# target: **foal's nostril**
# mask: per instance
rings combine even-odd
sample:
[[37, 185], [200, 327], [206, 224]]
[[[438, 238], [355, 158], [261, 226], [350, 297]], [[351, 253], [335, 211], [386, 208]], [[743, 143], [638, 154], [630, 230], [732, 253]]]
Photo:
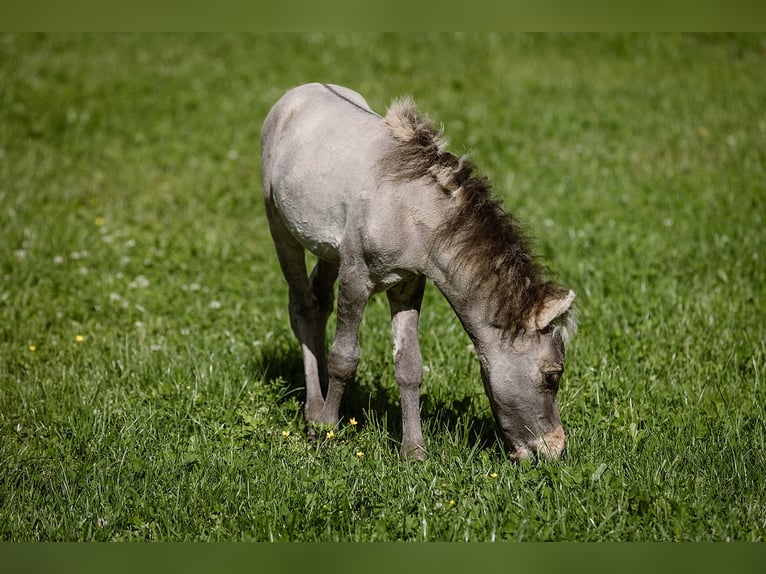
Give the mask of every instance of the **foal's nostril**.
[[552, 460], [556, 460], [562, 457], [566, 449], [566, 438], [562, 427], [560, 426], [553, 431], [548, 433], [537, 442], [535, 450], [540, 454], [541, 458]]

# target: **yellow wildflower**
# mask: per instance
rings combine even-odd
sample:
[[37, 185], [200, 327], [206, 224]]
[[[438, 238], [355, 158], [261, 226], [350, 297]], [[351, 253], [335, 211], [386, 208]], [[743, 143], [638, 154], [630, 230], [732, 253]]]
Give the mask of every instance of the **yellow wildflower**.
[[364, 452], [362, 451], [357, 451], [356, 454], [357, 457], [361, 459], [364, 455]]
[[495, 472], [492, 472], [490, 475], [491, 478], [496, 479], [498, 476], [499, 475]]
[[104, 225], [105, 221], [104, 218], [99, 216], [95, 218], [95, 224], [100, 227]]
[[326, 433], [326, 438], [329, 440], [333, 439], [335, 435], [334, 431], [330, 431]]
[[450, 507], [454, 507], [456, 503], [454, 499], [450, 499], [449, 504]]
[[83, 342], [85, 338], [83, 335], [79, 334], [75, 336], [75, 341], [79, 343]]
[[282, 436], [285, 438], [289, 437], [290, 433], [291, 432], [287, 430], [283, 430], [285, 431], [282, 431]]
[[352, 417], [352, 418], [349, 419], [349, 424], [352, 426], [356, 426], [357, 424], [357, 423], [356, 419]]
[[36, 350], [36, 346], [31, 344], [28, 347], [29, 351], [31, 352], [35, 352]]

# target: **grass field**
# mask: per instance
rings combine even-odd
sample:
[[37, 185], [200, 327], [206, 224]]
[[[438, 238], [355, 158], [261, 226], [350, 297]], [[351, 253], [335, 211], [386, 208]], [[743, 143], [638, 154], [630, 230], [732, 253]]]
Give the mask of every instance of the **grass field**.
[[[764, 540], [766, 536], [766, 109], [766, 36], [269, 35], [248, 36], [0, 36], [0, 540], [584, 540]], [[420, 465], [398, 459], [399, 416], [385, 297], [374, 298], [364, 318], [358, 383], [347, 391], [344, 422], [333, 438], [309, 444], [301, 423], [302, 369], [298, 345], [288, 326], [286, 290], [267, 229], [261, 197], [258, 140], [261, 120], [288, 87], [315, 80], [345, 84], [363, 93], [378, 111], [404, 92], [445, 125], [452, 151], [469, 152], [505, 203], [533, 234], [541, 257], [578, 296], [579, 333], [570, 346], [559, 400], [570, 446], [564, 461], [537, 465], [510, 465], [497, 437], [469, 342], [444, 299], [429, 285], [422, 318], [421, 341], [425, 365], [422, 405], [429, 460]]]

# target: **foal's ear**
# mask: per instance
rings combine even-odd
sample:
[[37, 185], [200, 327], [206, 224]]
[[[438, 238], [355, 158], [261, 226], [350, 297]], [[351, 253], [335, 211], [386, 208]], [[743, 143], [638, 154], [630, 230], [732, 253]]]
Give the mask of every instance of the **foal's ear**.
[[527, 330], [538, 330], [543, 329], [549, 325], [554, 320], [569, 310], [575, 297], [575, 292], [571, 290], [564, 297], [560, 298], [549, 299], [535, 316], [530, 318], [527, 325]]

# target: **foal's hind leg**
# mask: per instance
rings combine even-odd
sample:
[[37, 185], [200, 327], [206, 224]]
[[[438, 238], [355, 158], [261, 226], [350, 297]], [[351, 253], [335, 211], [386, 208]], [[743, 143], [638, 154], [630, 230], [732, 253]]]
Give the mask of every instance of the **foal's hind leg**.
[[332, 312], [334, 300], [334, 284], [338, 274], [338, 266], [320, 259], [315, 266], [309, 279], [311, 289], [316, 305], [314, 328], [314, 346], [316, 353], [318, 372], [322, 394], [326, 396], [328, 384], [327, 362], [326, 355], [326, 327], [329, 316]]
[[269, 225], [278, 256], [279, 263], [289, 287], [289, 312], [291, 326], [300, 343], [303, 357], [306, 392], [306, 403], [304, 409], [304, 415], [307, 421], [314, 421], [318, 419], [324, 405], [320, 372], [324, 368], [324, 337], [319, 345], [318, 329], [326, 324], [326, 316], [320, 321], [321, 315], [312, 284], [316, 285], [318, 290], [325, 285], [331, 273], [317, 269], [310, 282], [306, 273], [304, 249], [285, 227], [280, 218], [275, 212], [271, 203], [266, 203]]

